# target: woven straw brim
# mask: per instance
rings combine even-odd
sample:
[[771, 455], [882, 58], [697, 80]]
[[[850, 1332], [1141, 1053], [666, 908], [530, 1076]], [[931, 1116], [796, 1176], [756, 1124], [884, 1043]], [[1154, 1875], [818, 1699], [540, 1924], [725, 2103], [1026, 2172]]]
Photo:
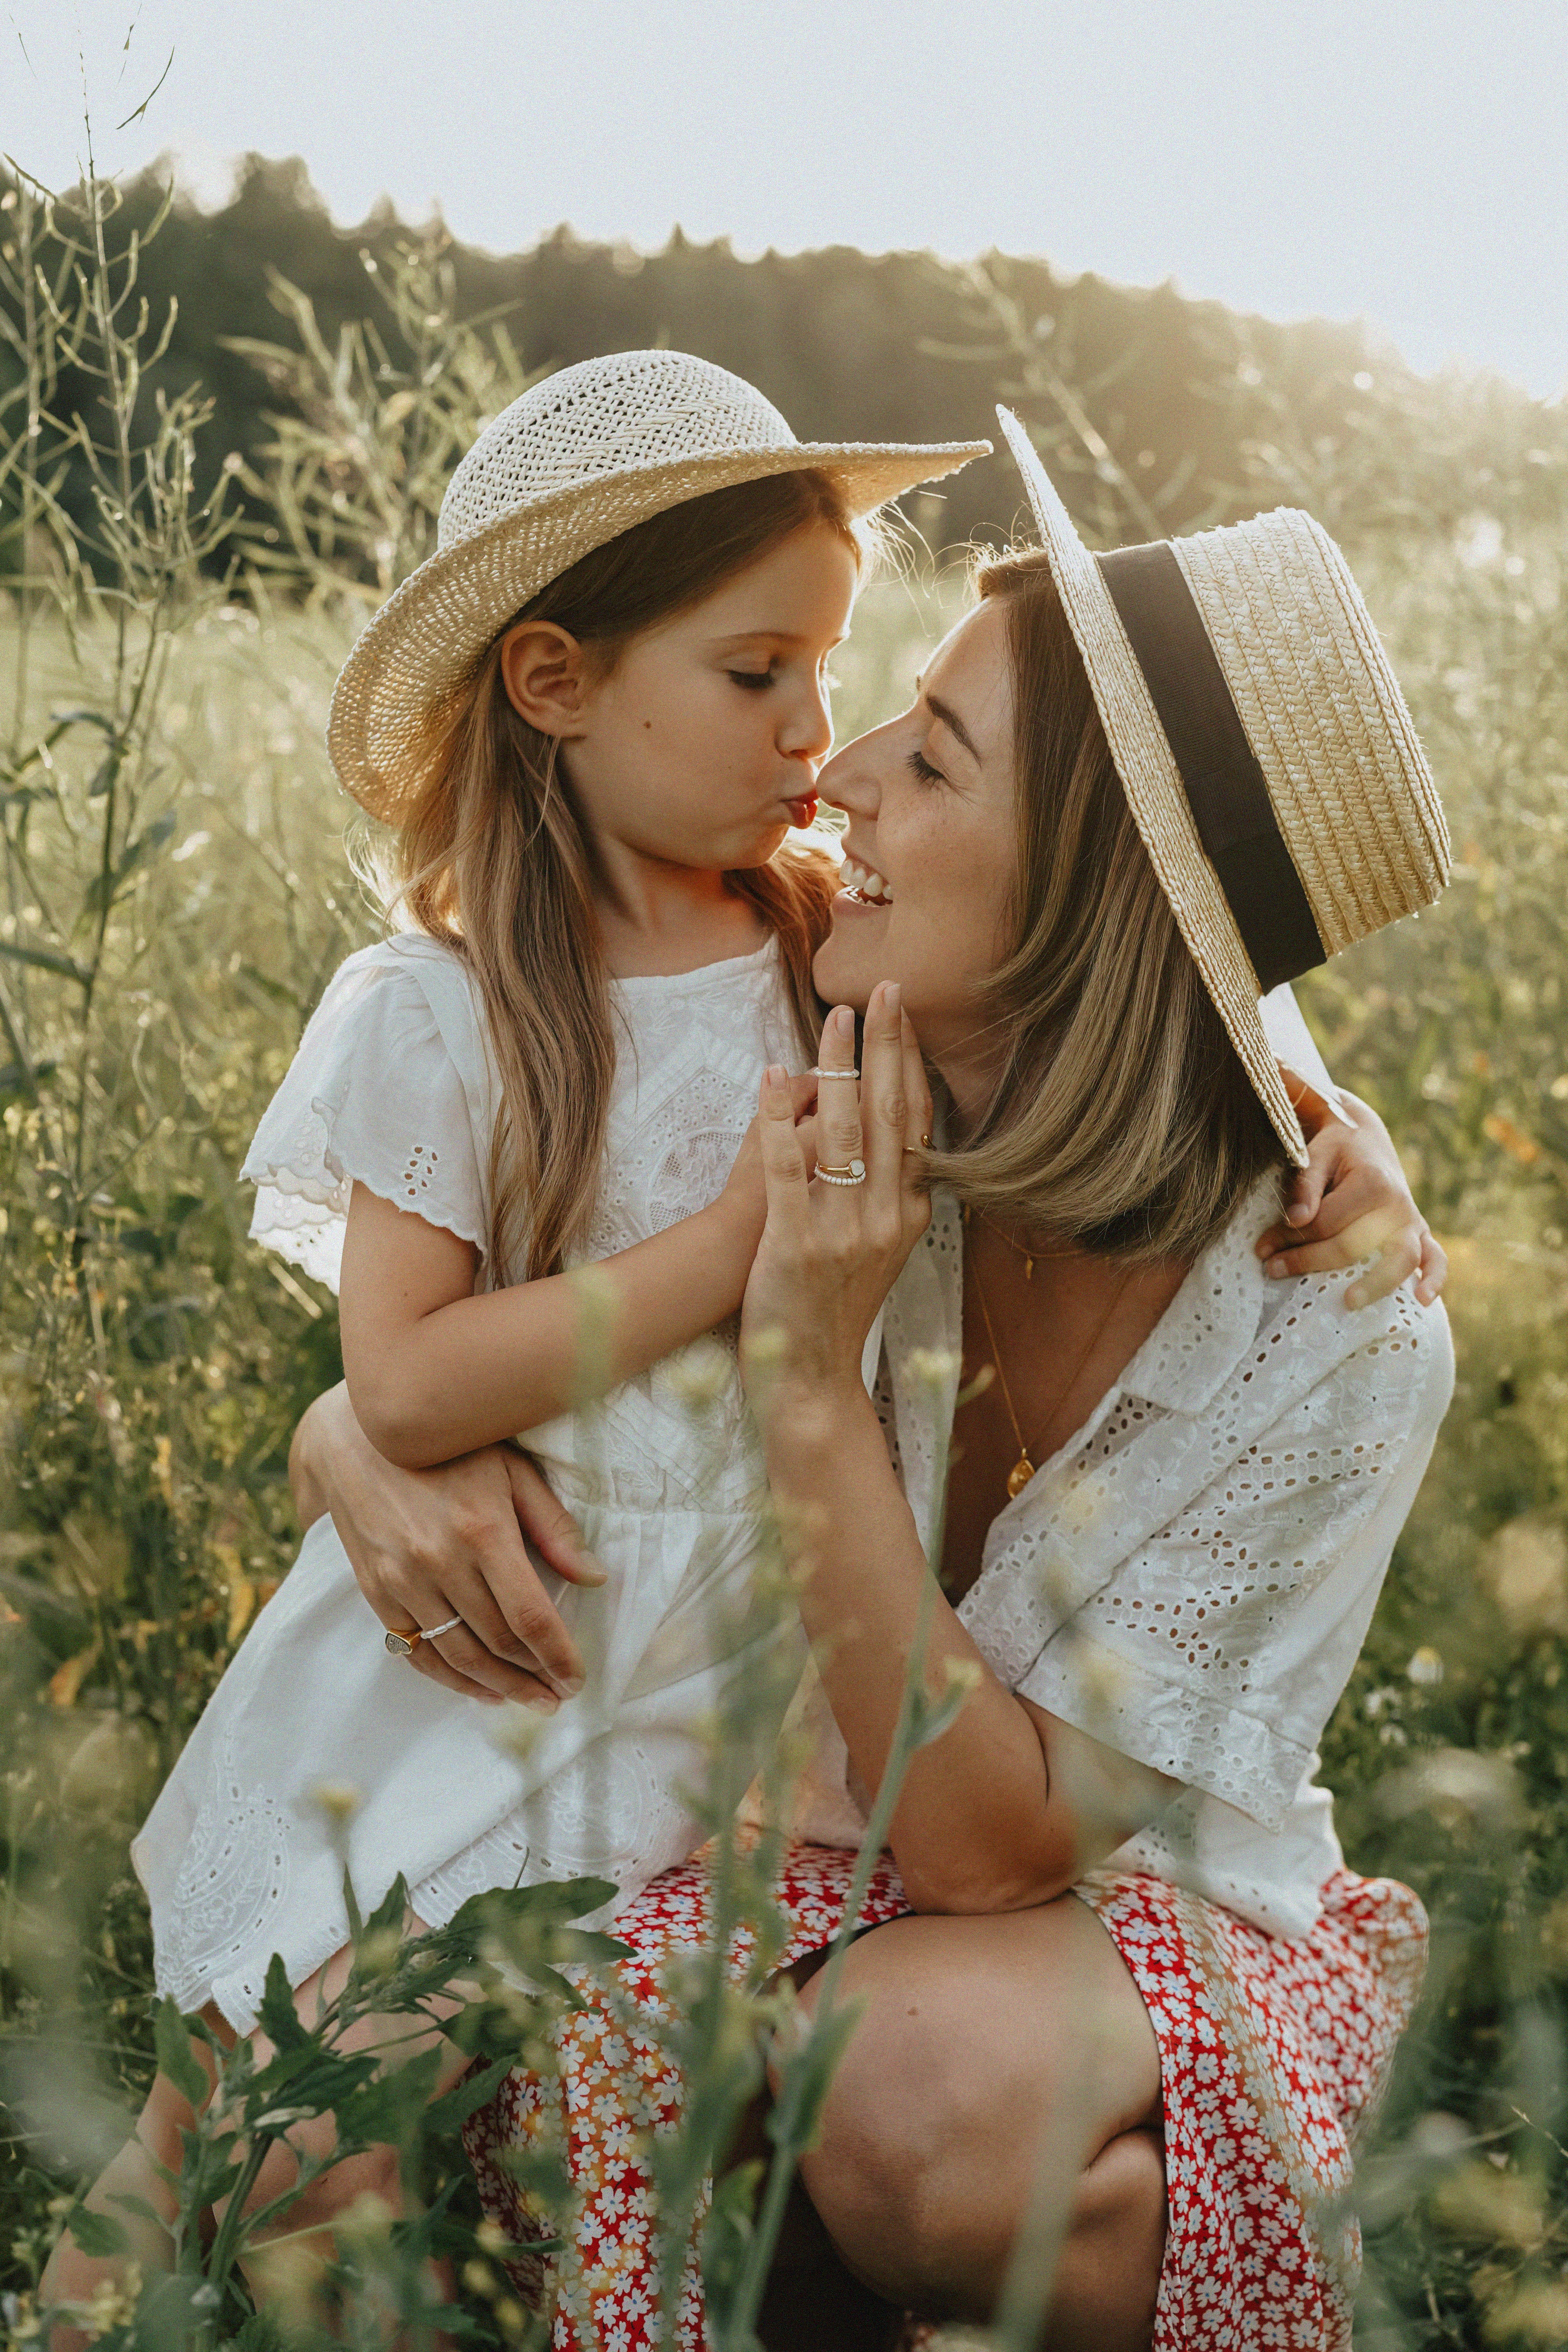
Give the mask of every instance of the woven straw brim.
[[[1268, 786], [1277, 819], [1329, 954], [1436, 899], [1447, 878], [1449, 842], [1435, 785], [1396, 682], [1354, 582], [1335, 545], [1306, 514], [1287, 510], [1173, 542]], [[1306, 1164], [1305, 1141], [1259, 1013], [1259, 984], [1216, 874], [1201, 845], [1182, 777], [1113, 599], [1017, 418], [999, 409], [1132, 814], [1183, 936], [1271, 1123], [1297, 1165]]]
[[788, 444], [623, 469], [587, 485], [574, 484], [527, 505], [430, 558], [395, 590], [362, 632], [336, 684], [328, 725], [328, 751], [342, 784], [373, 816], [396, 824], [423, 773], [414, 751], [421, 721], [435, 702], [462, 683], [496, 635], [517, 611], [580, 559], [655, 514], [720, 488], [794, 471], [818, 469], [839, 488], [851, 520], [859, 520], [907, 491], [952, 473], [992, 448], [984, 442], [930, 446]]

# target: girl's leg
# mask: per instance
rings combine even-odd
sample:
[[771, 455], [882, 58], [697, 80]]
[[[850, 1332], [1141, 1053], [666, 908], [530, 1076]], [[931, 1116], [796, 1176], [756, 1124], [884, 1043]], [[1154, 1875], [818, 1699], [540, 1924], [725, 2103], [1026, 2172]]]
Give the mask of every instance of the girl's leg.
[[[83, 2203], [119, 2221], [131, 2242], [128, 2254], [109, 2259], [88, 2257], [67, 2233], [53, 2251], [40, 2284], [40, 2303], [88, 2302], [100, 2285], [121, 2278], [129, 2261], [148, 2273], [169, 2267], [169, 2238], [112, 2201], [117, 2195], [134, 2195], [172, 2221], [176, 2208], [173, 2195], [155, 2168], [159, 2163], [177, 2172], [181, 2162], [181, 2137], [197, 2120], [189, 2104], [161, 2074], [156, 2076], [132, 2137], [86, 2195]], [[294, 2238], [296, 2262], [331, 2259], [331, 2223], [362, 2194], [374, 2191], [396, 2213], [401, 2206], [400, 2158], [395, 2148], [379, 2147], [343, 2161], [312, 2181], [277, 2223], [275, 2234]], [[304, 2122], [270, 2147], [246, 2209], [252, 2211], [291, 2187], [303, 2157], [330, 2153], [337, 2136], [330, 2115]], [[338, 2044], [346, 2052], [395, 2038], [404, 2059], [441, 2039], [437, 2029], [414, 2036], [409, 2018], [363, 2018]], [[353, 1951], [346, 1947], [295, 1990], [296, 2011], [309, 2024], [321, 2000], [334, 1999], [348, 1974]], [[51, 2352], [83, 2352], [90, 2338], [81, 2330], [57, 2327]], [[437, 2080], [437, 2096], [459, 2077], [470, 2061], [453, 2047]], [[258, 2031], [252, 2037], [258, 2064], [273, 2054], [268, 2038]], [[216, 2011], [206, 2011], [208, 2021], [226, 2040], [231, 2031]], [[409, 1932], [421, 1933], [422, 1922], [410, 1918]], [[201, 2044], [194, 2044], [197, 2056], [211, 2066]], [[297, 2232], [319, 2232], [315, 2245]], [[436, 2001], [437, 2011], [460, 2005]]]
[[861, 1938], [847, 1954], [841, 1991], [866, 2007], [830, 2089], [819, 2143], [800, 2168], [810, 2197], [847, 2267], [888, 2302], [982, 2325], [991, 2315], [1025, 2218], [1044, 2214], [1066, 2233], [1049, 2314], [1052, 2352], [1140, 2352], [1150, 2344], [1164, 2237], [1163, 2173], [1157, 2136], [1160, 2099], [1158, 2048], [1144, 2005], [1110, 1937], [1089, 1909], [1069, 1895], [1035, 1911], [984, 1918], [921, 1916], [897, 1920]]

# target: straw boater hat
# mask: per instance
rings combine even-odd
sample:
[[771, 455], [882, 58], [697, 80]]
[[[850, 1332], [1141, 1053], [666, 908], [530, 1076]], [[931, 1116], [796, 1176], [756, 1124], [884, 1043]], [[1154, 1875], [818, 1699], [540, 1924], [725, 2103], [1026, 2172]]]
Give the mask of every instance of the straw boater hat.
[[999, 421], [1020, 467], [1065, 613], [1079, 646], [1127, 800], [1187, 946], [1274, 1127], [1299, 1165], [1306, 1160], [1302, 1132], [1260, 1019], [1258, 998], [1387, 924], [1434, 902], [1449, 876], [1449, 838], [1434, 782], [1400, 689], [1361, 594], [1338, 547], [1307, 513], [1284, 508], [1239, 524], [1097, 556], [1084, 547], [1019, 420], [999, 408]]
[[329, 751], [342, 785], [374, 816], [395, 822], [417, 782], [416, 722], [437, 697], [459, 685], [510, 616], [578, 560], [645, 520], [693, 498], [745, 481], [814, 467], [837, 486], [851, 519], [860, 519], [908, 489], [952, 472], [991, 449], [988, 442], [932, 445], [800, 443], [778, 411], [750, 384], [721, 368], [674, 351], [643, 351], [591, 360], [542, 380], [492, 420], [455, 470], [439, 509], [437, 551], [398, 587], [362, 633], [336, 685], [328, 728]]

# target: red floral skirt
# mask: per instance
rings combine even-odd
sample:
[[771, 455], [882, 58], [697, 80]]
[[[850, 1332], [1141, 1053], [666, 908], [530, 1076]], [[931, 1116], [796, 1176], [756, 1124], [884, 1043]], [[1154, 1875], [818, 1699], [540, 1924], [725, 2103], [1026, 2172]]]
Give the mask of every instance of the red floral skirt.
[[[1287, 1942], [1151, 1876], [1098, 1874], [1079, 1889], [1113, 1938], [1147, 2006], [1160, 2048], [1169, 2219], [1153, 2352], [1340, 2352], [1351, 2343], [1351, 2300], [1360, 2259], [1359, 2229], [1346, 2209], [1353, 2139], [1374, 2106], [1419, 1987], [1426, 1949], [1426, 1915], [1409, 1889], [1340, 1873], [1323, 1888], [1324, 1915], [1310, 1937]], [[515, 2244], [563, 2235], [562, 2251], [510, 2265], [530, 2305], [552, 2314], [552, 2352], [641, 2352], [656, 2344], [661, 2246], [647, 2149], [679, 2123], [685, 2087], [666, 2045], [672, 2009], [666, 1979], [671, 1964], [708, 1945], [711, 1887], [697, 1859], [665, 1873], [616, 1913], [614, 1931], [633, 1948], [601, 1981], [578, 1980], [587, 2006], [561, 2023], [554, 2074], [516, 2069], [464, 2129], [485, 2210]], [[832, 1940], [841, 1923], [856, 1857], [839, 1849], [791, 1846], [774, 1891], [788, 1937], [768, 1963], [779, 1969]], [[680, 2275], [674, 2341], [684, 2352], [704, 2352], [706, 2341], [696, 2242], [706, 2203], [695, 2215]], [[884, 1856], [874, 1871], [858, 1924], [879, 1925], [908, 1910], [895, 1866]], [[546, 2151], [566, 2170], [571, 2211], [552, 2211], [530, 2181]], [[732, 1980], [755, 1972], [755, 1938], [743, 1929], [727, 1955]]]

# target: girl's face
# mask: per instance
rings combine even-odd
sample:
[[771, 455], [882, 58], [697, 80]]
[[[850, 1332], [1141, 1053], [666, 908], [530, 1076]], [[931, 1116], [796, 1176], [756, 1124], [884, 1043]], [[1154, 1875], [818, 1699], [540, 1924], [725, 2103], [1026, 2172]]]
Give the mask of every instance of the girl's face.
[[788, 827], [810, 822], [817, 772], [833, 741], [826, 663], [846, 635], [859, 575], [853, 551], [827, 523], [812, 523], [793, 533], [700, 604], [635, 637], [606, 677], [585, 669], [573, 720], [559, 729], [566, 770], [600, 840], [658, 864], [714, 870], [760, 866], [780, 846]]
[[952, 1054], [984, 1055], [984, 1041], [974, 1038], [976, 1002], [1005, 952], [1017, 858], [1012, 686], [1004, 614], [998, 604], [982, 603], [956, 626], [931, 656], [909, 710], [846, 747], [821, 772], [820, 795], [848, 813], [843, 888], [833, 903], [833, 929], [815, 959], [816, 983], [824, 998], [864, 1008], [878, 982], [896, 980], [923, 1046], [939, 1065]]

